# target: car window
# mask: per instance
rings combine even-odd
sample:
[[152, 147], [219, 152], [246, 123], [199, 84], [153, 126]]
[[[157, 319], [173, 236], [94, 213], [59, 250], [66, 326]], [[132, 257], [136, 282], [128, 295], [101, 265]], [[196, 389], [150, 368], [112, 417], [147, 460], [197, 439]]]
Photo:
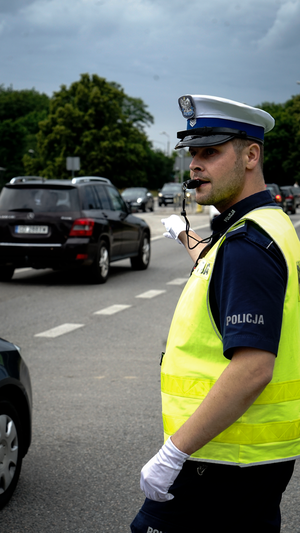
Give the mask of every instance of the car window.
[[95, 184], [94, 187], [95, 193], [99, 204], [99, 208], [106, 209], [111, 209], [109, 200], [108, 196], [106, 192], [106, 188], [103, 185], [99, 184]]
[[119, 193], [115, 188], [111, 187], [107, 187], [107, 191], [111, 201], [112, 209], [116, 211], [126, 211], [126, 209], [124, 201]]
[[0, 210], [31, 210], [35, 212], [52, 212], [75, 211], [79, 211], [79, 203], [77, 189], [32, 188], [26, 187], [4, 187], [0, 196]]
[[99, 201], [96, 196], [94, 192], [94, 190], [92, 186], [88, 185], [83, 187], [82, 190], [83, 206], [83, 210], [91, 210], [100, 208], [99, 203]]

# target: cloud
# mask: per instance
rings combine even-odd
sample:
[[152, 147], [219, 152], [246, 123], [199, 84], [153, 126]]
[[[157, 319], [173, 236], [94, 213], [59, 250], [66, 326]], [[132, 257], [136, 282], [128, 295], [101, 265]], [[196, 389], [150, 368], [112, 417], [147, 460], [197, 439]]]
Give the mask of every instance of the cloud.
[[13, 13], [11, 14], [18, 12], [22, 8], [34, 2], [36, 0], [0, 0], [0, 13]]
[[300, 26], [300, 1], [298, 0], [285, 2], [278, 10], [276, 17], [272, 25], [264, 37], [259, 40], [258, 44], [261, 49], [273, 49], [280, 50], [292, 47], [293, 46], [299, 46]]
[[154, 140], [162, 142], [160, 131], [176, 131], [183, 128], [182, 118], [177, 109], [177, 98], [184, 93], [209, 94], [243, 101], [253, 105], [266, 101], [285, 102], [296, 88], [296, 81], [299, 77], [299, 0], [253, 0], [249, 3], [242, 0], [190, 0], [184, 3], [178, 0], [0, 0], [1, 24], [0, 30], [1, 62], [1, 83], [19, 88], [34, 88], [49, 94], [58, 90], [61, 84], [69, 85], [79, 79], [81, 73], [93, 73], [120, 84], [128, 95], [142, 98], [155, 118], [155, 126], [151, 130]]

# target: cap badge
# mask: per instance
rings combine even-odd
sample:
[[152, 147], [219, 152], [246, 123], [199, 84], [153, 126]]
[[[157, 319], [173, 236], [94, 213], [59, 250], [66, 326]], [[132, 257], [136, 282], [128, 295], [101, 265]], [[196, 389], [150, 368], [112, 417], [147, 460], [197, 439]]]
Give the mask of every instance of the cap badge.
[[185, 96], [184, 96], [179, 99], [179, 103], [181, 110], [183, 116], [188, 119], [193, 118], [195, 114], [195, 109], [193, 104], [190, 98]]

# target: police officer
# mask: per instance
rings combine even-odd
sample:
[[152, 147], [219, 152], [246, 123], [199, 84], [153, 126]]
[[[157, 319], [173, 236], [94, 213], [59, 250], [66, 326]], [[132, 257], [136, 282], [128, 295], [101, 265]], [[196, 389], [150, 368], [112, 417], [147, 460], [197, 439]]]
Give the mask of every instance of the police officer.
[[262, 110], [223, 98], [185, 95], [179, 98], [179, 105], [187, 124], [187, 129], [178, 133], [179, 141], [176, 148], [188, 147], [191, 155], [190, 171], [196, 190], [196, 201], [202, 205], [214, 205], [221, 213], [213, 223], [213, 237], [208, 246], [175, 215], [163, 220], [166, 236], [184, 245], [195, 263], [192, 274], [181, 296], [173, 318], [161, 370], [162, 410], [165, 443], [155, 456], [142, 468], [140, 485], [146, 496], [145, 503], [131, 524], [132, 533], [185, 533], [189, 532], [218, 533], [222, 531], [250, 533], [276, 533], [280, 531], [280, 503], [282, 495], [292, 475], [295, 460], [300, 454], [300, 299], [299, 290], [300, 244], [290, 220], [274, 202], [265, 187], [262, 168], [264, 135], [274, 127], [274, 119]]

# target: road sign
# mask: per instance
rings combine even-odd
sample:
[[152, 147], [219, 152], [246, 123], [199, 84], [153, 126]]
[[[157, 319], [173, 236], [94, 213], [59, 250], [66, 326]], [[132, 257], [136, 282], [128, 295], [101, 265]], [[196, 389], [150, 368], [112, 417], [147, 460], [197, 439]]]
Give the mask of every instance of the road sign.
[[66, 160], [66, 169], [72, 171], [76, 171], [80, 170], [80, 157], [67, 157]]

